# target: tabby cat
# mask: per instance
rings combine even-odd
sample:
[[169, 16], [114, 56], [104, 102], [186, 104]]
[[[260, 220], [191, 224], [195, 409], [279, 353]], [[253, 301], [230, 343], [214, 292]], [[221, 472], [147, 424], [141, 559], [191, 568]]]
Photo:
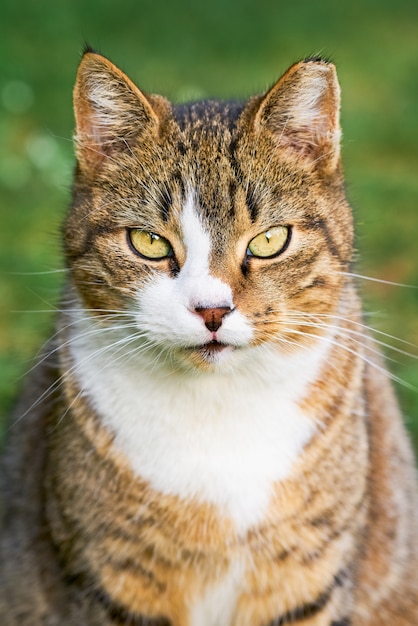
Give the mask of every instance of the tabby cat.
[[418, 569], [417, 494], [413, 456], [384, 366], [366, 329], [352, 276], [353, 228], [340, 162], [339, 89], [334, 66], [316, 57], [293, 65], [269, 91], [244, 103], [211, 100], [174, 106], [161, 96], [144, 94], [109, 60], [89, 49], [80, 63], [74, 94], [77, 162], [72, 203], [63, 233], [68, 278], [56, 333], [30, 377], [11, 427], [4, 460], [4, 510], [2, 531], [0, 624], [10, 626], [284, 626], [409, 626], [418, 624]]

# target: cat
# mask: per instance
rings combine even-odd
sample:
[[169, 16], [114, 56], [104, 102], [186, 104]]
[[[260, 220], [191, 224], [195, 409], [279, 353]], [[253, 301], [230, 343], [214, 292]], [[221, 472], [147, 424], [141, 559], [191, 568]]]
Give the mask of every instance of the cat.
[[71, 207], [62, 232], [68, 275], [56, 332], [28, 380], [13, 419], [4, 456], [0, 623], [9, 626], [106, 626], [126, 624], [153, 626], [410, 626], [418, 624], [418, 500], [413, 455], [383, 361], [363, 321], [361, 306], [353, 280], [353, 218], [345, 194], [340, 154], [340, 90], [334, 65], [318, 57], [295, 63], [270, 90], [243, 103], [212, 100], [172, 105], [163, 96], [145, 94], [108, 59], [88, 48], [81, 61], [74, 90], [76, 166]]

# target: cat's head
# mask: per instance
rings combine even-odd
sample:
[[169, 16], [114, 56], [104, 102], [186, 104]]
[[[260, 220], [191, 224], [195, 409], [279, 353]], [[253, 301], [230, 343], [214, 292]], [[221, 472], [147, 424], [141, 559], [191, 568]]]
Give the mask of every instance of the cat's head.
[[315, 58], [293, 65], [268, 92], [243, 104], [210, 101], [174, 106], [161, 96], [145, 95], [110, 60], [88, 51], [82, 59], [74, 92], [77, 164], [72, 205], [65, 227], [65, 247], [73, 284], [86, 310], [102, 324], [121, 325], [121, 313], [128, 312], [127, 331], [141, 336], [142, 345], [169, 355], [173, 361], [205, 369], [217, 367], [260, 344], [287, 353], [308, 345], [327, 332], [325, 321], [337, 312], [345, 280], [344, 275], [352, 255], [352, 217], [345, 198], [340, 164], [339, 89], [334, 66]]

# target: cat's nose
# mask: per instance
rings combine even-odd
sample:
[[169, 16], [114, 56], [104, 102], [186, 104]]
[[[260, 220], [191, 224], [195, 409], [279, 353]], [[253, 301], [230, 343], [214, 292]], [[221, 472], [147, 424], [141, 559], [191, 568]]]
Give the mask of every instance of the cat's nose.
[[195, 307], [194, 311], [202, 317], [207, 328], [210, 332], [215, 332], [221, 327], [224, 316], [231, 312], [231, 308], [227, 306], [222, 307], [209, 308], [203, 307]]

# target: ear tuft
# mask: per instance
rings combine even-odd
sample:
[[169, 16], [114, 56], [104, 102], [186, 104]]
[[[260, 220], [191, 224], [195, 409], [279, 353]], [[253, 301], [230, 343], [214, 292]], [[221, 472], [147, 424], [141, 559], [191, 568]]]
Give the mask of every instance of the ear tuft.
[[330, 64], [330, 60], [324, 56], [318, 55], [312, 55], [308, 57], [306, 57], [303, 61], [303, 63], [313, 63]]
[[255, 119], [256, 131], [261, 132], [265, 129], [271, 133], [278, 146], [287, 157], [302, 159], [311, 165], [331, 171], [335, 168], [339, 160], [341, 131], [339, 122], [340, 90], [334, 65], [319, 58], [310, 58], [292, 66], [278, 82], [264, 96]]
[[90, 53], [97, 54], [101, 54], [97, 51], [99, 50], [94, 49], [86, 40], [84, 43], [83, 53], [82, 51], [82, 57], [87, 54]]
[[77, 156], [81, 168], [90, 171], [97, 171], [105, 158], [118, 151], [125, 149], [128, 141], [158, 126], [158, 117], [147, 97], [138, 89], [130, 79], [106, 58], [88, 49], [84, 54], [78, 70], [74, 93], [74, 107], [76, 126], [75, 139]]

